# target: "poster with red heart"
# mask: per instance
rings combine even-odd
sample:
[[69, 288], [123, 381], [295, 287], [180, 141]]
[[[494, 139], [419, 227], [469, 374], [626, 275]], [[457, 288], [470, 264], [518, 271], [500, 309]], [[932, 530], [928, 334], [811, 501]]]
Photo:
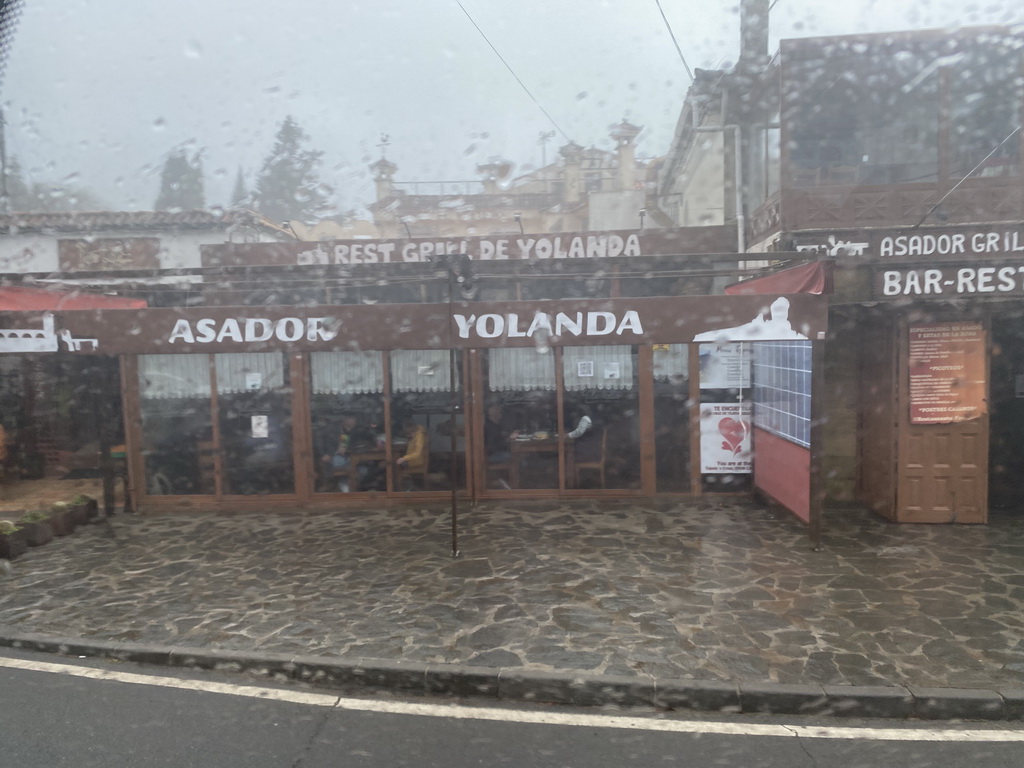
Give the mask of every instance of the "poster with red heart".
[[752, 469], [751, 454], [751, 403], [701, 403], [701, 472], [705, 474], [729, 474], [750, 473]]

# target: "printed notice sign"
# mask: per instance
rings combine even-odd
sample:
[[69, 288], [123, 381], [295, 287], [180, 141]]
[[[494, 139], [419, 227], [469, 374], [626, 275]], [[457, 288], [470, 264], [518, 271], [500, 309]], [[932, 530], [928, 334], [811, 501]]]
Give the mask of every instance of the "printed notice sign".
[[701, 405], [701, 472], [707, 474], [750, 473], [752, 468], [751, 461], [751, 403], [706, 403]]
[[700, 389], [737, 389], [750, 387], [751, 347], [746, 343], [705, 343], [699, 345]]
[[982, 324], [977, 322], [963, 322], [912, 326], [909, 330], [909, 368], [910, 418], [912, 424], [939, 424], [959, 422], [978, 418], [986, 413], [985, 392], [985, 339]]

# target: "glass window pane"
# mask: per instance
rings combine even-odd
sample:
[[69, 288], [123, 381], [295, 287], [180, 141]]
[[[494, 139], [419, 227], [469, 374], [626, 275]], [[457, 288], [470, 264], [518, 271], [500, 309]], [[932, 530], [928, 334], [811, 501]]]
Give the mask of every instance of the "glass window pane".
[[208, 355], [140, 355], [138, 359], [140, 402], [142, 422], [142, 446], [146, 494], [157, 495], [214, 494], [215, 490], [212, 433], [210, 363]]
[[283, 352], [216, 354], [215, 359], [220, 433], [222, 454], [224, 493], [241, 495], [294, 493], [294, 473], [292, 443], [292, 420], [288, 360]]
[[[396, 491], [450, 491], [453, 460], [458, 488], [466, 488], [466, 443], [464, 429], [464, 405], [462, 394], [458, 395], [454, 427], [452, 421], [451, 363], [448, 350], [398, 350], [390, 353], [391, 401], [390, 431], [397, 459], [392, 489]], [[462, 368], [461, 354], [455, 353], [455, 387], [458, 392]], [[455, 434], [455, 456], [451, 455], [453, 429]]]
[[314, 352], [311, 356], [311, 410], [314, 465], [317, 477], [315, 492], [337, 492], [352, 493], [375, 490], [386, 491], [386, 437], [384, 427], [384, 408], [383, 353], [372, 351], [342, 351], [338, 352]]
[[563, 349], [564, 407], [566, 440], [566, 488], [638, 488], [640, 484], [638, 390], [636, 356], [636, 348], [627, 345], [568, 347]]
[[540, 352], [533, 347], [483, 350], [485, 386], [484, 415], [484, 454], [486, 483], [489, 489], [558, 489], [558, 454], [555, 355], [553, 351]]
[[656, 487], [658, 492], [685, 492], [690, 490], [690, 420], [689, 397], [689, 344], [672, 344], [668, 345], [655, 345], [653, 353], [656, 471]]

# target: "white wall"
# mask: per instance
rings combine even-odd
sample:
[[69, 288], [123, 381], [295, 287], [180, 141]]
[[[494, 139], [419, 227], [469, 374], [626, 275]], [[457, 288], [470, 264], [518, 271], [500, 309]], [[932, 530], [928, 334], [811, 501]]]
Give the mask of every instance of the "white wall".
[[[641, 225], [639, 212], [645, 205], [645, 194], [643, 190], [628, 190], [609, 192], [593, 192], [588, 196], [589, 210], [589, 230], [606, 230], [639, 229]], [[644, 223], [645, 227], [653, 226], [653, 222], [648, 217]]]
[[0, 273], [59, 272], [58, 239], [78, 239], [86, 237], [100, 239], [112, 238], [157, 237], [160, 241], [159, 261], [162, 269], [192, 268], [201, 266], [200, 246], [206, 244], [221, 244], [229, 241], [226, 230], [219, 230], [178, 232], [133, 230], [129, 231], [110, 231], [82, 233], [69, 232], [56, 235], [33, 234], [29, 235], [14, 235], [0, 237]]
[[665, 200], [663, 210], [671, 216], [679, 226], [712, 226], [724, 224], [724, 132], [699, 133], [681, 167], [679, 175], [674, 179], [668, 191], [675, 194]]
[[57, 239], [47, 235], [13, 235], [0, 237], [0, 273], [52, 272], [58, 270]]

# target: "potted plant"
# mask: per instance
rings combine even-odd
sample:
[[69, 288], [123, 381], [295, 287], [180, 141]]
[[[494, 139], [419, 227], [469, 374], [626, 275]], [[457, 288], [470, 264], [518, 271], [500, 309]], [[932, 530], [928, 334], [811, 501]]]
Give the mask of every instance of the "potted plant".
[[54, 532], [50, 522], [50, 514], [44, 510], [33, 510], [21, 516], [17, 524], [24, 532], [29, 546], [34, 547], [41, 546], [52, 540], [54, 536]]
[[84, 494], [81, 494], [72, 499], [72, 504], [82, 504], [86, 506], [87, 512], [87, 519], [90, 520], [95, 519], [98, 515], [98, 500], [89, 496]]
[[0, 558], [5, 558], [9, 560], [13, 560], [25, 552], [28, 546], [27, 539], [21, 528], [12, 521], [8, 520], [0, 520]]
[[57, 502], [51, 506], [50, 518], [53, 529], [56, 536], [65, 536], [74, 532], [75, 524], [70, 511], [69, 505], [64, 502]]
[[71, 516], [76, 526], [82, 526], [88, 524], [89, 520], [88, 507], [87, 502], [84, 500], [88, 497], [80, 496], [75, 497], [69, 502], [68, 507]]

